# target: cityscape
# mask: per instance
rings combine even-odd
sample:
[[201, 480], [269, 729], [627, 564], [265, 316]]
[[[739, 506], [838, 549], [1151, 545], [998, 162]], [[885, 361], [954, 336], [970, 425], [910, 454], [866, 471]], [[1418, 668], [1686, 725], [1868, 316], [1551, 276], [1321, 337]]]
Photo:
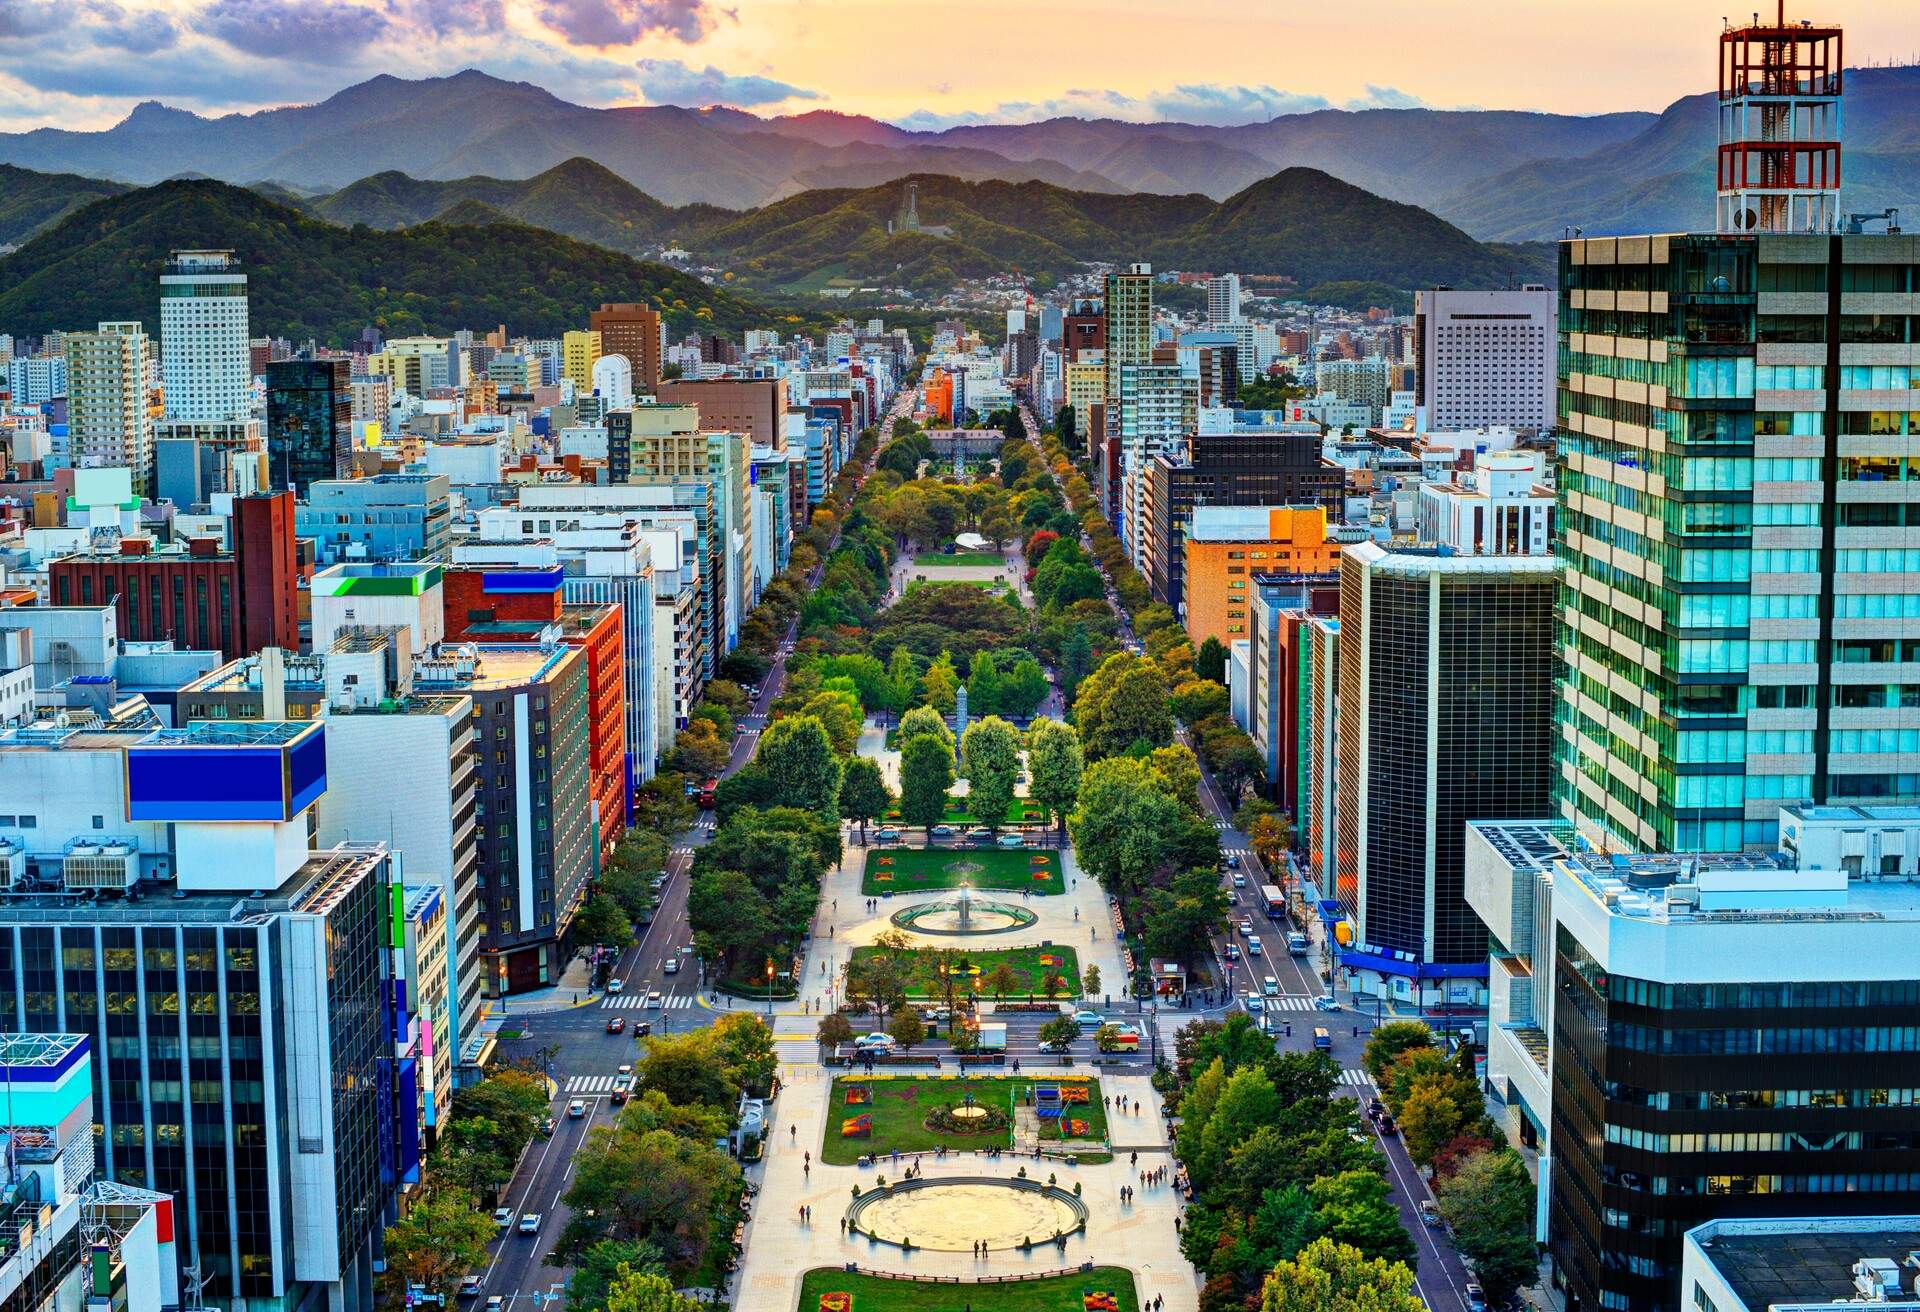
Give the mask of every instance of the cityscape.
[[[816, 50], [748, 72], [640, 57], [637, 103], [467, 70], [349, 82], [392, 46], [488, 36], [515, 77], [662, 49], [735, 49], [757, 17], [686, 0], [176, 6], [2, 0], [0, 247], [0, 1312], [1920, 1312], [1920, 239], [1905, 234], [1920, 87], [1875, 3], [1665, 23], [1658, 65], [1693, 69], [1667, 109], [1593, 106], [1611, 37], [1543, 108], [1442, 109], [1376, 84], [1355, 100], [1212, 83], [1006, 100], [1003, 69], [937, 84], [912, 106], [876, 71], [869, 118], [798, 81]], [[206, 65], [173, 106], [71, 62], [79, 43]]]

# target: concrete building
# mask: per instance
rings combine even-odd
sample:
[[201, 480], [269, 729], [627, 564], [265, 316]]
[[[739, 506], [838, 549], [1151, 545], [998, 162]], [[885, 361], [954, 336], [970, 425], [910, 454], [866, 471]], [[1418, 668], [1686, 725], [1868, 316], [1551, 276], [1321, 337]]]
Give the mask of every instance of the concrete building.
[[152, 473], [152, 419], [148, 404], [148, 338], [138, 322], [101, 323], [95, 332], [67, 334], [65, 349], [69, 372], [68, 415], [69, 438], [73, 462], [76, 468], [120, 467], [131, 470], [135, 491], [144, 494], [150, 490]]
[[1175, 457], [1191, 428], [1197, 400], [1197, 380], [1190, 380], [1178, 363], [1118, 364], [1118, 432], [1122, 479], [1120, 522], [1117, 530], [1135, 568], [1145, 568], [1144, 519], [1146, 468], [1156, 457]]
[[665, 323], [663, 317], [651, 307], [635, 303], [608, 303], [589, 313], [589, 330], [600, 333], [602, 355], [620, 355], [629, 362], [634, 387], [650, 394], [656, 391], [660, 383], [665, 350]]
[[39, 405], [68, 395], [68, 360], [63, 356], [15, 357], [7, 360], [7, 381], [11, 405]]
[[561, 338], [561, 376], [573, 383], [576, 396], [590, 395], [594, 389], [594, 370], [603, 352], [600, 334], [591, 330], [569, 330]]
[[1444, 542], [1470, 554], [1546, 555], [1553, 541], [1554, 491], [1543, 482], [1545, 456], [1539, 451], [1505, 451], [1481, 456], [1460, 482], [1426, 481], [1418, 487], [1418, 537], [1425, 542]]
[[212, 421], [243, 419], [248, 415], [252, 376], [248, 322], [247, 278], [231, 251], [174, 251], [160, 278], [161, 370], [167, 420]]
[[1856, 1312], [1863, 1307], [1905, 1312], [1920, 1306], [1920, 1297], [1912, 1288], [1916, 1252], [1920, 1252], [1920, 1216], [1909, 1214], [1874, 1216], [1803, 1215], [1708, 1221], [1687, 1231], [1681, 1260], [1680, 1299], [1703, 1312], [1764, 1312], [1791, 1307], [1809, 1312]]
[[1272, 800], [1294, 819], [1297, 845], [1304, 845], [1306, 813], [1311, 792], [1313, 652], [1308, 630], [1313, 618], [1336, 618], [1339, 610], [1338, 571], [1313, 575], [1255, 572], [1251, 578], [1251, 616], [1246, 638], [1247, 689], [1245, 721], [1241, 724], [1263, 754]]
[[1541, 432], [1555, 425], [1555, 292], [1543, 286], [1529, 285], [1517, 291], [1424, 290], [1416, 292], [1415, 329], [1416, 401], [1424, 417], [1420, 427], [1441, 430], [1505, 425]]
[[1206, 285], [1208, 322], [1215, 326], [1231, 324], [1242, 320], [1240, 279], [1237, 274], [1230, 273], [1209, 278]]
[[[1887, 1216], [1910, 1202], [1920, 1161], [1911, 1131], [1920, 1076], [1920, 990], [1910, 966], [1920, 939], [1920, 866], [1910, 853], [1872, 873], [1797, 864], [1788, 854], [1598, 855], [1577, 845], [1565, 822], [1515, 820], [1467, 825], [1467, 895], [1492, 942], [1487, 1079], [1505, 1104], [1508, 1133], [1539, 1148], [1544, 1240], [1571, 1308], [1646, 1312], [1683, 1307], [1684, 1232], [1712, 1221], [1797, 1217], [1813, 1206], [1826, 1218]], [[1890, 828], [1911, 845], [1920, 833], [1910, 807], [1880, 814], [1788, 807], [1777, 823], [1817, 851], [1814, 829]]]
[[380, 474], [370, 478], [318, 481], [309, 487], [306, 500], [296, 505], [296, 536], [314, 541], [317, 561], [324, 566], [350, 560], [383, 561], [445, 560], [448, 554], [451, 511], [449, 479], [440, 475], [412, 474]]
[[1104, 403], [1106, 384], [1106, 368], [1103, 356], [1095, 352], [1092, 359], [1069, 360], [1064, 366], [1064, 388], [1066, 403], [1073, 409], [1075, 430], [1083, 450], [1094, 430], [1094, 414]]
[[1305, 712], [1308, 738], [1304, 802], [1297, 818], [1296, 846], [1306, 852], [1308, 873], [1314, 885], [1310, 905], [1329, 895], [1335, 884], [1339, 768], [1338, 703], [1341, 674], [1339, 666], [1339, 617], [1314, 617], [1304, 625], [1307, 647], [1309, 704]]
[[1346, 547], [1341, 563], [1336, 878], [1331, 897], [1340, 904], [1338, 960], [1353, 989], [1422, 1005], [1479, 1003], [1486, 976], [1485, 931], [1465, 902], [1462, 867], [1463, 826], [1467, 821], [1540, 813], [1549, 802], [1552, 752], [1558, 564], [1549, 556], [1468, 557], [1445, 547], [1386, 549], [1371, 542]]
[[1328, 537], [1326, 512], [1323, 506], [1232, 506], [1198, 505], [1193, 508], [1184, 541], [1183, 592], [1176, 610], [1196, 651], [1209, 637], [1224, 645], [1247, 638], [1254, 624], [1255, 575], [1319, 575], [1338, 571], [1341, 545]]
[[745, 433], [754, 445], [774, 445], [780, 440], [782, 419], [788, 404], [786, 380], [782, 377], [764, 378], [727, 377], [703, 380], [682, 379], [662, 381], [654, 390], [662, 404], [696, 406], [700, 429]]
[[1152, 268], [1148, 263], [1133, 263], [1126, 272], [1108, 274], [1105, 280], [1102, 313], [1105, 359], [1108, 366], [1106, 405], [1110, 423], [1117, 423], [1120, 417], [1122, 372], [1125, 366], [1147, 364], [1152, 360], [1153, 332]]

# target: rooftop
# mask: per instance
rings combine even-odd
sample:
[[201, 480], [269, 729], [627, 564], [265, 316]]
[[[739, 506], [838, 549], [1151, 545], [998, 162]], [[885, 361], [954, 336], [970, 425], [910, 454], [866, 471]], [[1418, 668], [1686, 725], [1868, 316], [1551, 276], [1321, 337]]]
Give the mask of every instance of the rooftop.
[[171, 883], [138, 883], [124, 900], [97, 898], [88, 893], [42, 892], [16, 894], [0, 891], [0, 925], [28, 922], [54, 924], [78, 922], [127, 924], [206, 925], [232, 923], [257, 923], [273, 914], [297, 911], [324, 914], [361, 873], [387, 858], [384, 844], [352, 844], [314, 852], [275, 889], [259, 891], [259, 896], [226, 890], [204, 891], [181, 889]]
[[1901, 1265], [1909, 1253], [1920, 1249], [1920, 1216], [1714, 1221], [1688, 1232], [1689, 1245], [1696, 1247], [1751, 1312], [1777, 1306], [1788, 1307], [1832, 1303], [1888, 1308], [1898, 1304], [1861, 1302], [1863, 1295], [1854, 1285], [1852, 1265], [1863, 1257], [1891, 1260], [1912, 1287], [1912, 1270]]

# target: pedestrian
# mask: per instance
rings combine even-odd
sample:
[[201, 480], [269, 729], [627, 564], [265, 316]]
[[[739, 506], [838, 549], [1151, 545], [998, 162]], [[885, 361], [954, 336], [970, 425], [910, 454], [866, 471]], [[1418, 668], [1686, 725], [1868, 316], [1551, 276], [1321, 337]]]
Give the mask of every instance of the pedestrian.
[[790, 1143], [797, 1142], [797, 1125], [790, 1123]]
[[847, 1222], [844, 1216], [840, 1218], [839, 1225], [840, 1231], [843, 1236], [845, 1235]]
[[1136, 1150], [1130, 1154], [1130, 1166], [1137, 1166], [1138, 1154]]

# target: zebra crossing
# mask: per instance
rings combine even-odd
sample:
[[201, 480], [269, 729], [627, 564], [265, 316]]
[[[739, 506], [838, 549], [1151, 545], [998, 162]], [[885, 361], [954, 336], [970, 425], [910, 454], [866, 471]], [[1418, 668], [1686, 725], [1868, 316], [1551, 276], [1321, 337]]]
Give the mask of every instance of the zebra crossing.
[[1339, 1074], [1339, 1083], [1349, 1085], [1364, 1087], [1373, 1087], [1373, 1081], [1366, 1071], [1356, 1068], [1343, 1068]]
[[[604, 1010], [633, 1010], [647, 1008], [647, 996], [643, 993], [605, 996], [601, 1001], [600, 1008]], [[663, 1009], [681, 1009], [690, 1008], [694, 1005], [692, 995], [674, 995], [664, 998], [662, 1005]]]
[[1307, 995], [1277, 995], [1264, 998], [1264, 1006], [1269, 1010], [1300, 1012], [1310, 1012], [1316, 1009], [1314, 999]]
[[565, 1092], [569, 1095], [604, 1094], [611, 1091], [615, 1077], [610, 1075], [575, 1075], [568, 1078]]

